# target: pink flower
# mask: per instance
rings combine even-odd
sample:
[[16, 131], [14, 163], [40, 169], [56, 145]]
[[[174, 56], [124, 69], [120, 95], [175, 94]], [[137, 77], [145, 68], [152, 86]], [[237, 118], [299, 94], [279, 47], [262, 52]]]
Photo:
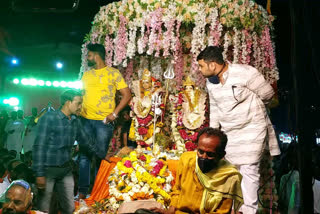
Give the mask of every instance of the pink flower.
[[124, 166], [126, 166], [128, 168], [132, 168], [132, 164], [131, 161], [127, 160], [126, 162], [125, 160]]
[[162, 168], [163, 168], [164, 164], [161, 160], [159, 160], [155, 163], [157, 163], [154, 167], [151, 173], [152, 175], [157, 176]]

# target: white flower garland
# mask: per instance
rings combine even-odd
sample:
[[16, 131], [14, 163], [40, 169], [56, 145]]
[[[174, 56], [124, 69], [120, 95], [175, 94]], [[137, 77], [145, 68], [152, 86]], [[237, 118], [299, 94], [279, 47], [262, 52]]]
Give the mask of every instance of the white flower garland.
[[239, 48], [241, 43], [240, 42], [240, 34], [239, 30], [237, 30], [234, 26], [233, 31], [234, 29], [233, 44], [233, 63], [235, 64], [239, 62]]
[[224, 36], [224, 49], [222, 55], [223, 55], [223, 59], [226, 61], [228, 59], [227, 52], [228, 54], [228, 50], [230, 43], [230, 39], [229, 34], [227, 31]]
[[135, 55], [136, 49], [136, 37], [137, 27], [134, 23], [130, 22], [129, 27], [129, 41], [127, 45], [127, 54], [126, 54], [128, 58], [132, 59]]
[[210, 32], [211, 30], [208, 42], [208, 45], [211, 46], [215, 45], [214, 42], [215, 44], [214, 32], [217, 26], [217, 22], [218, 12], [217, 8], [213, 8], [211, 13], [210, 14], [209, 19], [211, 24], [210, 25]]
[[206, 35], [205, 32], [206, 21], [206, 17], [205, 8], [203, 3], [200, 3], [198, 6], [197, 14], [195, 16], [195, 26], [193, 29], [192, 33], [191, 52], [194, 55], [192, 56], [197, 56], [200, 52], [202, 50], [205, 48], [205, 44], [204, 43]]

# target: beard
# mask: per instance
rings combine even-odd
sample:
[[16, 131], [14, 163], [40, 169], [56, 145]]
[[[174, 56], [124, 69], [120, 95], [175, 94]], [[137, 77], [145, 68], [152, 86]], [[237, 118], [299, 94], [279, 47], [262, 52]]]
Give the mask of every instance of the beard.
[[91, 60], [87, 60], [87, 63], [89, 67], [92, 67], [96, 65], [95, 61]]

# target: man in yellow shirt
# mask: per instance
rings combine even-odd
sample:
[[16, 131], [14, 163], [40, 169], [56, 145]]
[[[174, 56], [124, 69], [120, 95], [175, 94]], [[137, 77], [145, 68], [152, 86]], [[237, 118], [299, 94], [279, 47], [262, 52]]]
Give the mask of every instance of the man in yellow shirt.
[[[84, 90], [83, 103], [81, 114], [83, 126], [86, 132], [94, 141], [99, 151], [97, 155], [97, 161], [96, 172], [99, 167], [101, 159], [106, 159], [109, 143], [112, 137], [114, 127], [113, 121], [118, 117], [118, 113], [127, 105], [131, 98], [131, 92], [119, 70], [105, 65], [105, 49], [103, 45], [97, 44], [87, 44], [88, 54], [87, 61], [91, 70], [84, 72], [81, 80], [82, 80]], [[80, 148], [79, 165], [80, 169], [79, 174], [79, 198], [85, 198], [90, 185], [90, 162], [92, 157], [85, 150]], [[122, 98], [117, 106], [115, 102], [116, 91], [121, 92]]]
[[225, 148], [227, 141], [227, 136], [220, 130], [208, 127], [203, 129], [199, 132], [197, 141], [198, 145], [196, 152], [186, 152], [180, 157], [179, 164], [176, 176], [175, 185], [171, 194], [171, 201], [169, 209], [166, 210], [157, 208], [151, 209], [155, 212], [167, 214], [199, 213], [203, 214], [208, 213], [213, 214], [226, 214], [230, 213], [233, 205], [236, 212], [242, 203], [241, 180], [241, 176], [236, 168], [225, 160], [222, 160], [225, 154]]

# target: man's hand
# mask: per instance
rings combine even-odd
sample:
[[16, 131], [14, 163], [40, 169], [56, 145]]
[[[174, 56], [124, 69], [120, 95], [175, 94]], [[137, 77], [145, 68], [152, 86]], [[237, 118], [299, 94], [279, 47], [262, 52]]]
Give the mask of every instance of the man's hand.
[[172, 206], [170, 206], [168, 210], [162, 208], [158, 208], [154, 207], [155, 208], [150, 208], [150, 210], [157, 213], [166, 214], [174, 214], [175, 212], [175, 208]]
[[104, 124], [107, 124], [114, 121], [116, 118], [112, 113], [108, 115], [103, 121]]
[[46, 185], [46, 178], [44, 177], [37, 177], [36, 180], [37, 188], [40, 189], [45, 189]]

